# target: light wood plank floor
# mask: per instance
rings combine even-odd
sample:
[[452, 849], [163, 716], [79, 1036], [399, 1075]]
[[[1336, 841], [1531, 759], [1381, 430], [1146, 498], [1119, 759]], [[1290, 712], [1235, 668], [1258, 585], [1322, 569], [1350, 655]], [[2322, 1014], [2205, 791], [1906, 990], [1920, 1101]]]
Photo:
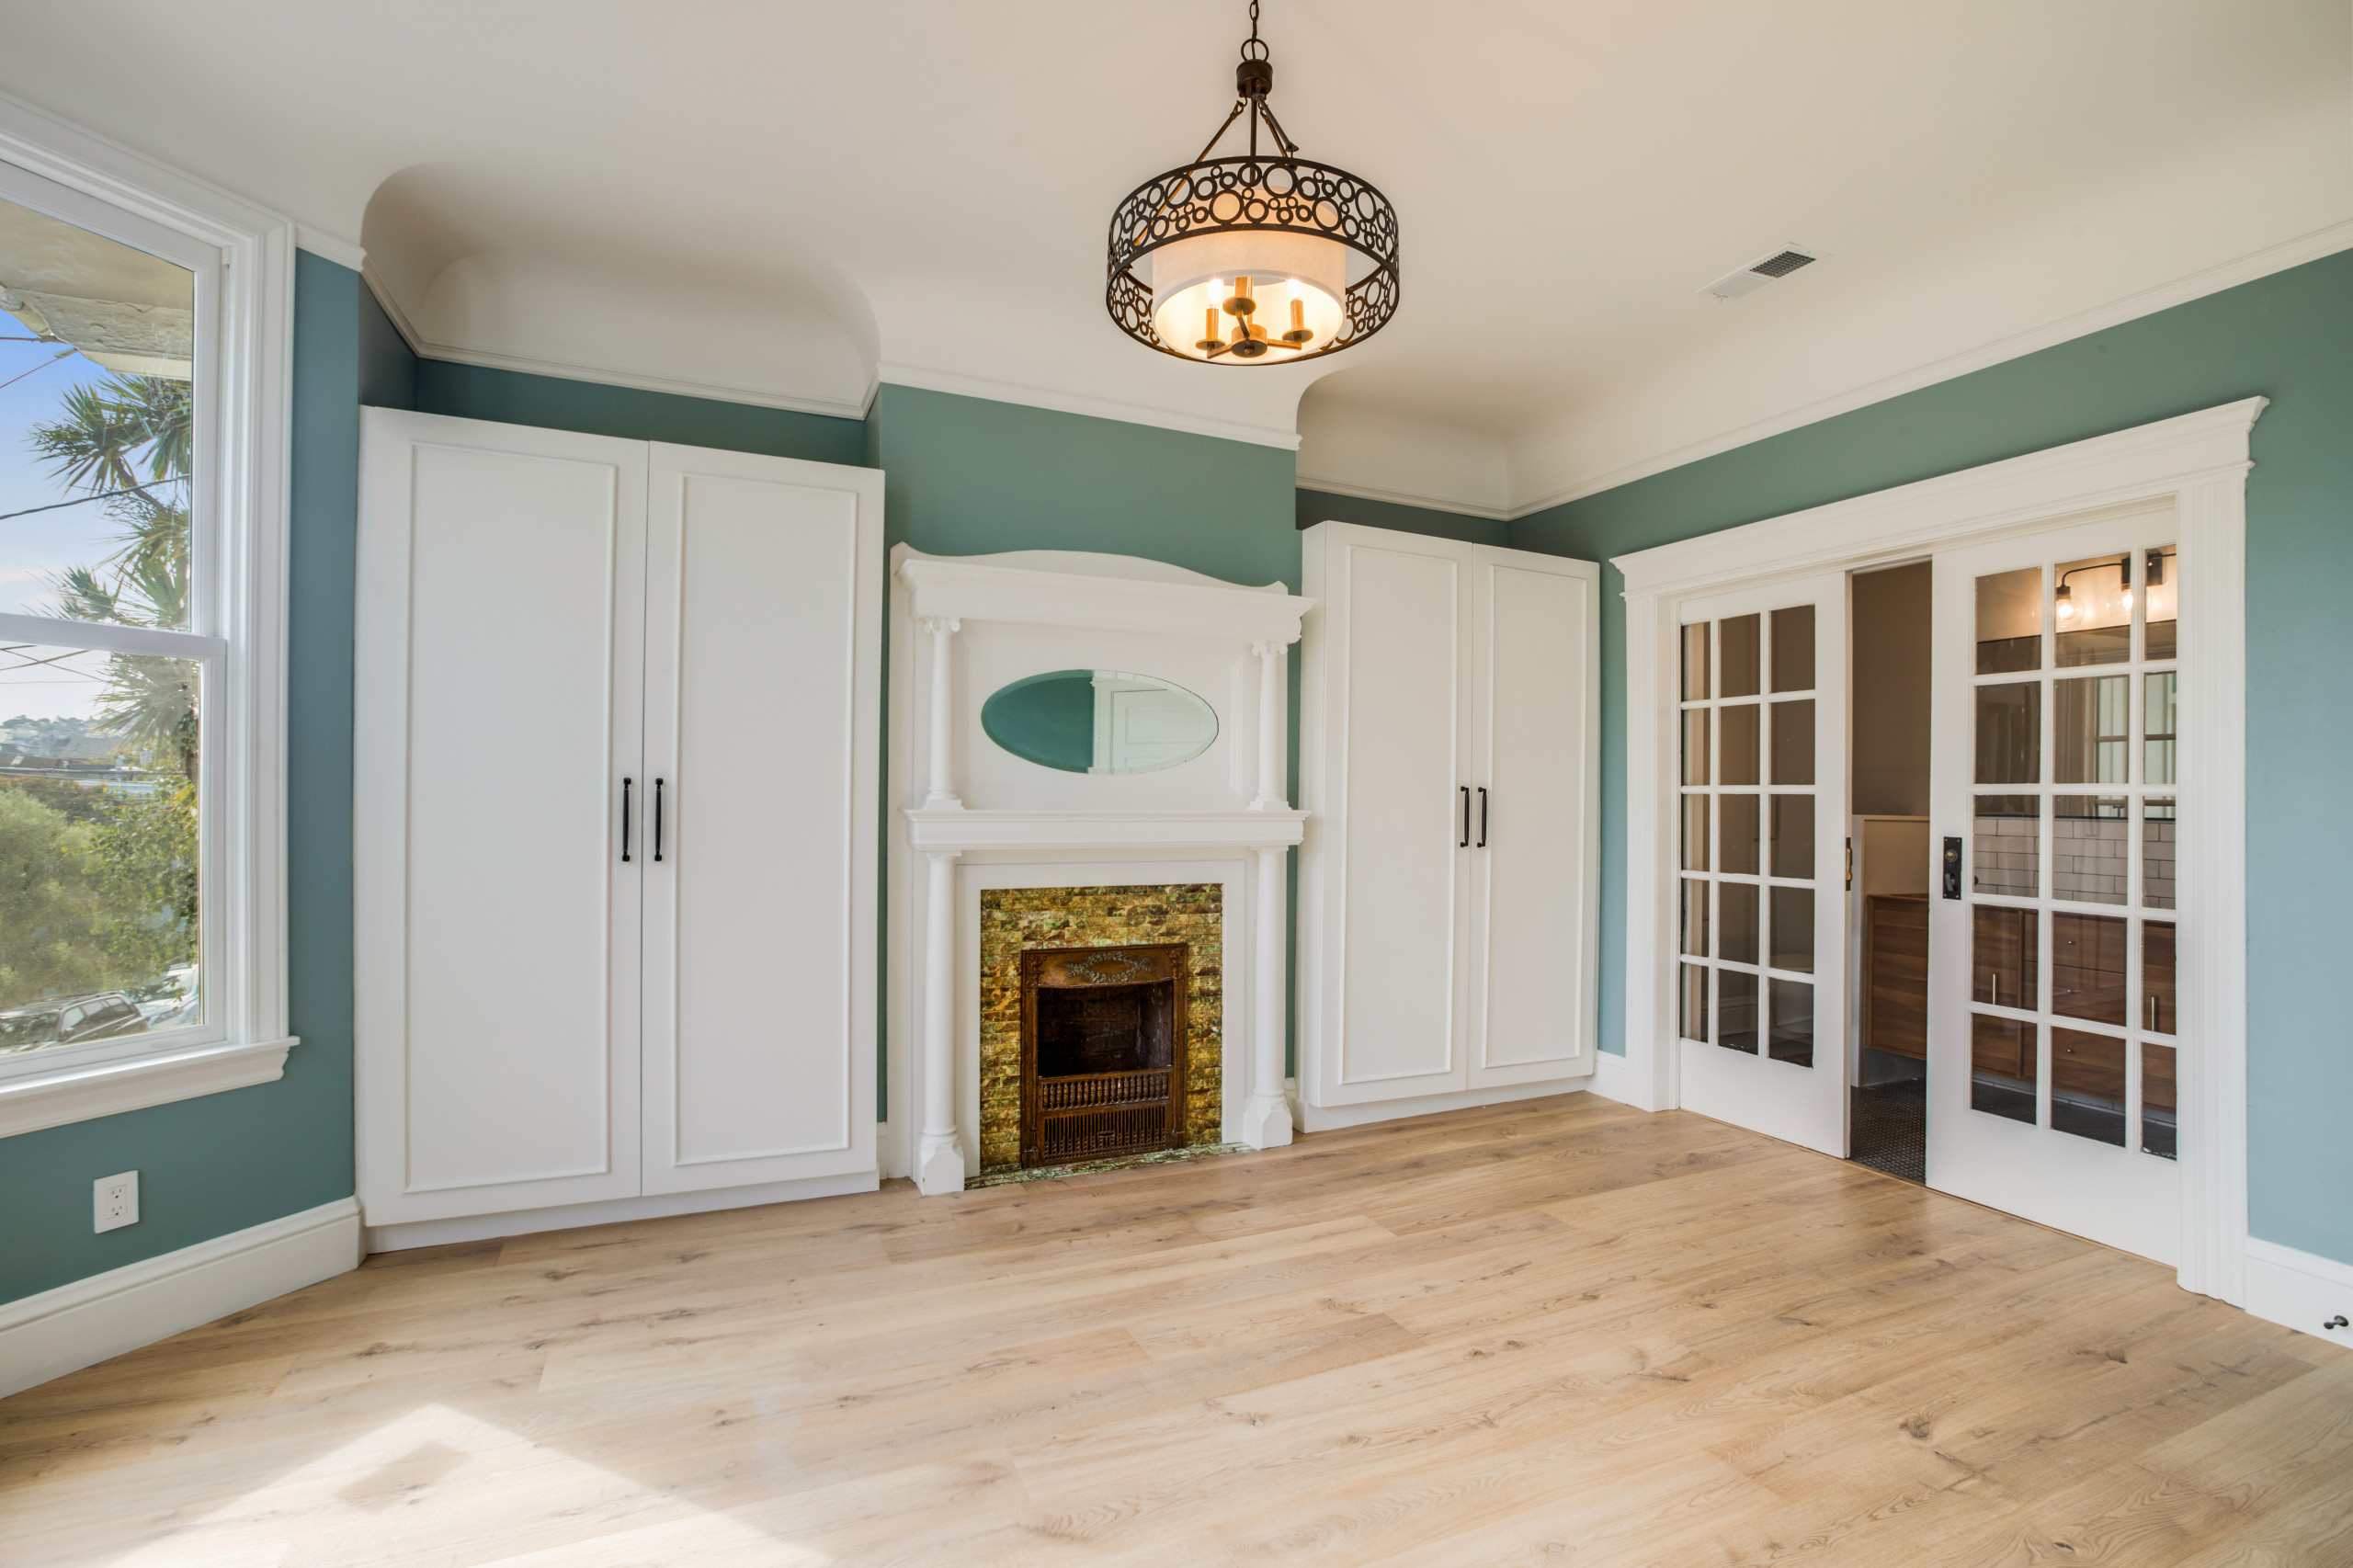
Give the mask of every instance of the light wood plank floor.
[[142, 1568], [462, 1564], [576, 1568], [647, 1564], [2353, 1564], [2353, 1355], [2177, 1290], [2161, 1267], [1682, 1112], [1652, 1117], [1585, 1096], [1314, 1137], [1284, 1151], [919, 1199], [911, 1189], [379, 1256], [356, 1272], [0, 1403], [0, 1562]]

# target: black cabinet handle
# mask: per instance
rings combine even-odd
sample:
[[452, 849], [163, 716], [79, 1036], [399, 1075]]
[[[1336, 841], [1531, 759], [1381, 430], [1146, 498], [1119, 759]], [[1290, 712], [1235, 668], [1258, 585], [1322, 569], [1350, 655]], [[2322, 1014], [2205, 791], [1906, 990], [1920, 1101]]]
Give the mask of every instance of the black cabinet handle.
[[664, 798], [665, 779], [656, 778], [653, 818], [653, 859], [658, 863], [663, 860]]
[[632, 779], [625, 777], [623, 782], [623, 792], [620, 814], [621, 861], [628, 864], [632, 860], [630, 848], [631, 839], [631, 809]]
[[1470, 828], [1471, 797], [1470, 786], [1460, 787], [1461, 797], [1461, 824], [1458, 846], [1466, 847], [1470, 846]]
[[1486, 847], [1488, 838], [1488, 790], [1482, 786], [1478, 790], [1479, 801], [1479, 834], [1476, 846]]

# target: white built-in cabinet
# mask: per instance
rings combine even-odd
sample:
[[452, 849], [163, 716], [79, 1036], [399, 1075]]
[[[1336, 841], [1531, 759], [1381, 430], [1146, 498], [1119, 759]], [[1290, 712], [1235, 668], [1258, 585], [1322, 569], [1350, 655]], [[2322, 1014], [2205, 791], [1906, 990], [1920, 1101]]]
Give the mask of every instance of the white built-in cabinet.
[[364, 410], [356, 637], [354, 828], [359, 1196], [371, 1228], [533, 1210], [526, 1228], [655, 1211], [871, 1187], [877, 1178], [874, 1039], [882, 475], [872, 471], [378, 409]]
[[1307, 1130], [1533, 1093], [1594, 1071], [1597, 911], [1597, 567], [1590, 562], [1327, 521], [1306, 531], [1302, 592], [1312, 599], [1302, 665], [1302, 790], [1310, 823], [1301, 861], [1298, 1081]]

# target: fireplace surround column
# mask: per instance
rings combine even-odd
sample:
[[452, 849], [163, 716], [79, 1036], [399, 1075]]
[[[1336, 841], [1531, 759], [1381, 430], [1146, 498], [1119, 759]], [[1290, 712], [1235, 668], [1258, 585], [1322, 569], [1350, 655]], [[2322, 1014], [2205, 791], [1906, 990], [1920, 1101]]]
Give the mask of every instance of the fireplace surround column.
[[1256, 791], [1248, 808], [1255, 811], [1287, 811], [1287, 737], [1285, 719], [1287, 690], [1284, 672], [1288, 644], [1270, 640], [1251, 643], [1252, 652], [1260, 659], [1259, 724]]
[[1256, 958], [1252, 965], [1253, 1020], [1249, 1037], [1249, 1091], [1243, 1116], [1242, 1141], [1258, 1150], [1291, 1143], [1294, 1125], [1285, 1093], [1285, 964], [1287, 846], [1256, 847], [1256, 888], [1250, 918]]
[[928, 786], [923, 804], [925, 810], [961, 810], [963, 806], [955, 786], [953, 724], [952, 636], [961, 629], [959, 619], [935, 616], [922, 622], [933, 641], [930, 681]]
[[915, 1175], [919, 1190], [926, 1196], [963, 1190], [966, 1170], [957, 1126], [955, 1029], [956, 919], [956, 866], [960, 851], [926, 851], [929, 869], [925, 949], [926, 965], [923, 1034], [923, 1128]]

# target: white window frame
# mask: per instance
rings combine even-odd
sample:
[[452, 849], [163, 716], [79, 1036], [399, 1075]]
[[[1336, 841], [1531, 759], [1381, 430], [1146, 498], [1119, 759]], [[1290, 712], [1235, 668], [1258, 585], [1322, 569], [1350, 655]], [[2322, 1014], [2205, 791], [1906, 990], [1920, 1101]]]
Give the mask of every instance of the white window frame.
[[1617, 558], [1627, 605], [1625, 1067], [1609, 1075], [1612, 1096], [1653, 1111], [1681, 1104], [1670, 983], [1676, 958], [1674, 885], [1676, 640], [1680, 602], [1742, 585], [1838, 569], [1859, 572], [1922, 558], [1939, 549], [2032, 533], [2074, 517], [2166, 504], [2176, 511], [2181, 577], [2178, 791], [2200, 805], [2178, 837], [2178, 1035], [2200, 1044], [2181, 1058], [2179, 1153], [2183, 1198], [2177, 1280], [2184, 1289], [2242, 1305], [2246, 1301], [2245, 770], [2245, 492], [2251, 429], [2268, 400], [2257, 397]]
[[285, 646], [294, 227], [285, 220], [3, 94], [0, 97], [0, 196], [196, 268], [197, 422], [190, 527], [196, 569], [189, 630], [184, 633], [0, 614], [0, 639], [202, 659], [204, 675], [200, 741], [204, 1023], [188, 1029], [0, 1058], [0, 1137], [275, 1080], [295, 1040], [288, 1035], [285, 919]]

